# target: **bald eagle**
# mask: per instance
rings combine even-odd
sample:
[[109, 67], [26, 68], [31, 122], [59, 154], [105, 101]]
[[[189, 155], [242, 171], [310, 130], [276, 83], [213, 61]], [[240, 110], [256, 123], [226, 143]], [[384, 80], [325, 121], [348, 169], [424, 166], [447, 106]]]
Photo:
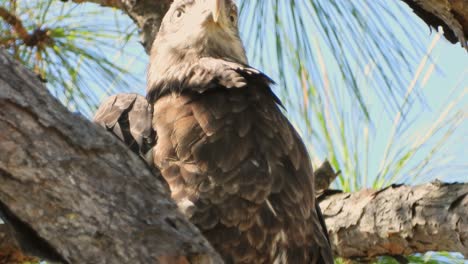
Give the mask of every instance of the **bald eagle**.
[[110, 130], [161, 172], [170, 187], [173, 198], [188, 218], [198, 227], [227, 263], [286, 263], [291, 264], [314, 263], [334, 263], [326, 227], [315, 197], [313, 172], [310, 159], [301, 138], [282, 112], [280, 101], [271, 90], [272, 80], [260, 71], [249, 66], [244, 48], [239, 36], [237, 7], [232, 0], [175, 0], [163, 19], [162, 24], [152, 47], [147, 79], [147, 98], [136, 95], [117, 95], [102, 104], [95, 117], [95, 121]]

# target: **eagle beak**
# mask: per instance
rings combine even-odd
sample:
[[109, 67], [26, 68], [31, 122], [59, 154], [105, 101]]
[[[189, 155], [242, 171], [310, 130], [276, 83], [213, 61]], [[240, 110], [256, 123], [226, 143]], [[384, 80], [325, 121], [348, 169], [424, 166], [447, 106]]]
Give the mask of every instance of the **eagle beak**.
[[213, 20], [214, 22], [219, 24], [222, 19], [223, 14], [224, 16], [225, 8], [225, 0], [210, 0], [212, 1], [211, 5], [212, 11]]

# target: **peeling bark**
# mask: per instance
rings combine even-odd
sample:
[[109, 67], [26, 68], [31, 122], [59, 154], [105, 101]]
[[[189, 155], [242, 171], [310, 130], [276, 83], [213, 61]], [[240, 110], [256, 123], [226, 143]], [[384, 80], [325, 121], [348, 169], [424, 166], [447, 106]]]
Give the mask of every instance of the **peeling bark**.
[[347, 258], [367, 258], [382, 255], [407, 255], [431, 251], [446, 251], [459, 252], [468, 257], [468, 183], [446, 184], [435, 182], [415, 187], [405, 186], [394, 186], [378, 191], [365, 190], [355, 193], [343, 193], [321, 196], [320, 203], [332, 243], [335, 255]]
[[36, 77], [0, 50], [0, 211], [2, 218], [11, 228], [16, 240], [25, 252], [42, 258], [65, 263], [159, 263], [168, 263], [164, 260], [175, 256], [182, 259], [195, 257], [215, 262], [220, 262], [218, 256], [196, 228], [179, 213], [176, 206], [170, 198], [167, 186], [160, 175], [151, 173], [146, 164], [111, 135], [82, 117], [71, 113], [48, 93]]

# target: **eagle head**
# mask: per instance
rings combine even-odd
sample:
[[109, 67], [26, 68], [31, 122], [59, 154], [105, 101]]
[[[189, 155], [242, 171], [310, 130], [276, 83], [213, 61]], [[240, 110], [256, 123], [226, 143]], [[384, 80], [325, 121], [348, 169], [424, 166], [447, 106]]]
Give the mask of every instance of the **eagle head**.
[[239, 35], [238, 24], [238, 12], [237, 7], [233, 0], [175, 0], [164, 17], [160, 28], [152, 47], [148, 72], [148, 84], [154, 82], [159, 76], [163, 76], [169, 71], [174, 70], [174, 67], [180, 67], [181, 64], [194, 63], [205, 57], [210, 57], [243, 64], [247, 64], [247, 60], [244, 48]]

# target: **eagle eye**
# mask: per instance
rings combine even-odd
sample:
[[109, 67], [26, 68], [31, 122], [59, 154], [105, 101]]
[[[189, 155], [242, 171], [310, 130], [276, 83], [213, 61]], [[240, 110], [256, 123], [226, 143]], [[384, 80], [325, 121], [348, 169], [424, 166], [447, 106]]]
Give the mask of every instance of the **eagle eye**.
[[177, 9], [176, 9], [174, 13], [174, 17], [178, 19], [181, 18], [184, 13], [185, 12], [183, 8], [179, 8]]
[[235, 4], [232, 4], [231, 9], [230, 7], [229, 18], [232, 23], [236, 23], [237, 21], [238, 15], [237, 8]]

